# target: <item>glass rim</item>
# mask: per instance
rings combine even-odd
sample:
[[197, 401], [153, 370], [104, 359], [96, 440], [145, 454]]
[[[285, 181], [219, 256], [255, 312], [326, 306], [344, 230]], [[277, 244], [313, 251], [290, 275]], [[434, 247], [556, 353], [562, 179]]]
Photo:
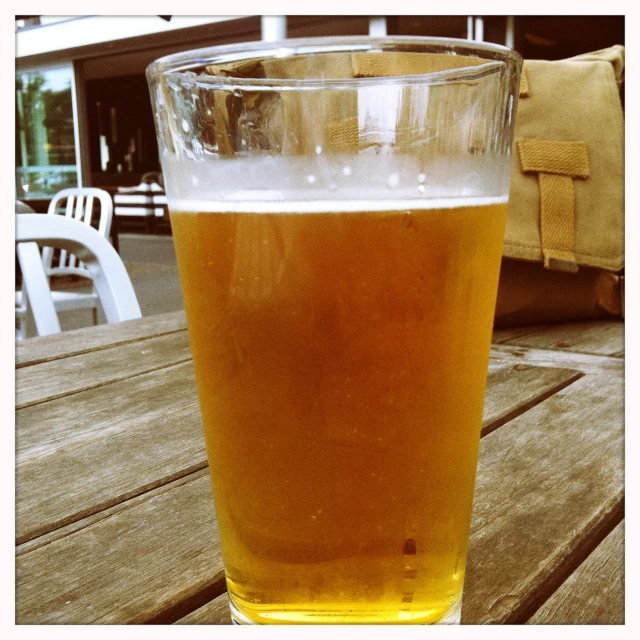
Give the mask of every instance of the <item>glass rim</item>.
[[[149, 80], [176, 73], [192, 74], [195, 82], [208, 86], [251, 87], [262, 90], [279, 88], [314, 89], [340, 88], [376, 85], [382, 83], [423, 84], [435, 84], [454, 80], [459, 81], [482, 77], [501, 69], [503, 65], [520, 67], [523, 58], [517, 52], [503, 45], [462, 39], [419, 36], [330, 36], [326, 37], [296, 38], [268, 42], [258, 41], [219, 45], [180, 52], [159, 58], [147, 67], [146, 74]], [[485, 59], [487, 63], [428, 73], [388, 76], [328, 79], [319, 77], [303, 78], [245, 78], [231, 77], [220, 74], [200, 73], [196, 76], [194, 71], [207, 65], [242, 62], [262, 57], [280, 59], [301, 55], [337, 52], [359, 52], [389, 51], [469, 56]]]

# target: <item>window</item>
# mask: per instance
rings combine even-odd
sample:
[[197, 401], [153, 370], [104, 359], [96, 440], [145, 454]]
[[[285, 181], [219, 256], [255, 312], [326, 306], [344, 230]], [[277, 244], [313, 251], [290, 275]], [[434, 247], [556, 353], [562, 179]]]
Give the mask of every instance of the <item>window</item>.
[[31, 72], [16, 72], [16, 198], [23, 200], [47, 198], [64, 188], [78, 186], [78, 169], [76, 157], [72, 94], [73, 71], [71, 65], [62, 68], [42, 69]]

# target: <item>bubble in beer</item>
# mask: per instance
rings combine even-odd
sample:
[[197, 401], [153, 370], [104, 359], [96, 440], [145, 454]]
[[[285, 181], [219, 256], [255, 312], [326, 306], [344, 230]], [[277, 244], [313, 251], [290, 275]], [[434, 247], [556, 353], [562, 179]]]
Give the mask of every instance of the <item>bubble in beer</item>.
[[393, 189], [399, 185], [399, 176], [397, 173], [394, 173], [390, 174], [387, 182], [388, 186]]
[[318, 156], [319, 155], [322, 153], [322, 146], [318, 145], [315, 148], [315, 152]]
[[418, 176], [418, 182], [420, 183], [424, 183], [426, 179], [426, 175], [424, 173], [420, 173]]
[[349, 176], [352, 174], [352, 170], [350, 166], [347, 165], [343, 167], [342, 172], [344, 176]]
[[403, 555], [416, 555], [417, 552], [415, 539], [410, 538], [406, 538], [403, 548]]
[[182, 122], [182, 128], [185, 133], [188, 133], [190, 128], [188, 123], [187, 121], [183, 119]]
[[307, 182], [310, 184], [315, 184], [316, 180], [316, 176], [312, 174], [311, 174], [307, 176]]

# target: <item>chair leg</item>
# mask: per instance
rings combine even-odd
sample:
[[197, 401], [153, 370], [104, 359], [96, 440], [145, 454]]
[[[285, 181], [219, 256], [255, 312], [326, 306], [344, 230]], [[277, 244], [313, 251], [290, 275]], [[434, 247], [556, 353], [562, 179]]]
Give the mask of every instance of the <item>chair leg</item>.
[[29, 299], [27, 295], [26, 289], [23, 285], [22, 290], [21, 305], [20, 309], [16, 307], [16, 321], [15, 340], [22, 340], [26, 339], [27, 329], [27, 318], [29, 311]]
[[98, 317], [97, 308], [95, 307], [92, 308], [93, 322], [94, 326], [98, 324]]
[[118, 219], [115, 213], [112, 218], [111, 235], [111, 239], [112, 245], [119, 254], [119, 234]]
[[16, 324], [17, 322], [15, 337], [16, 340], [24, 340], [26, 337], [26, 317], [20, 317], [16, 319]]

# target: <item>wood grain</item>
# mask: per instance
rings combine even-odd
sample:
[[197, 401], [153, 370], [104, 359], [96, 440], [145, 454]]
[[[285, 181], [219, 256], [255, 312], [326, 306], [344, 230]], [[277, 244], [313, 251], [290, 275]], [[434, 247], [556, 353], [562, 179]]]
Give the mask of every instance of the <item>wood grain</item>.
[[188, 362], [20, 410], [16, 415], [16, 497], [16, 536], [20, 543], [67, 524], [206, 465], [206, 455], [192, 362]]
[[463, 624], [521, 622], [546, 599], [622, 517], [623, 486], [623, 380], [621, 372], [605, 376], [587, 375], [482, 439], [462, 616]]
[[34, 337], [26, 340], [16, 342], [16, 366], [20, 367], [96, 350], [145, 338], [185, 330], [186, 326], [185, 312], [181, 310], [175, 312], [150, 316], [140, 319], [83, 328], [65, 332], [51, 336]]
[[229, 608], [229, 599], [226, 593], [219, 596], [181, 619], [177, 620], [175, 624], [186, 625], [228, 625], [232, 624]]
[[553, 367], [536, 367], [518, 362], [514, 364], [499, 363], [490, 365], [487, 383], [482, 430], [482, 436], [487, 434], [578, 379], [583, 375], [581, 372], [568, 369], [561, 369]]
[[615, 320], [610, 321], [580, 322], [549, 326], [543, 326], [532, 332], [525, 332], [506, 338], [498, 333], [497, 337], [501, 343], [540, 349], [551, 349], [557, 351], [566, 351], [619, 357], [624, 352], [624, 322]]
[[174, 487], [164, 487], [149, 494], [145, 500], [92, 524], [84, 529], [30, 552], [16, 558], [16, 623], [21, 624], [68, 623], [72, 624], [168, 623], [180, 618], [224, 592], [224, 575], [209, 477], [201, 471], [193, 480]]
[[[20, 409], [16, 415], [16, 480], [17, 484], [16, 535], [20, 544], [86, 517], [121, 501], [207, 465], [192, 362], [187, 362]], [[550, 368], [536, 368], [518, 364], [491, 367], [487, 386], [484, 431], [488, 432], [569, 383], [579, 375], [572, 371]]]
[[580, 353], [567, 350], [562, 352], [544, 349], [535, 349], [512, 345], [492, 344], [491, 349], [491, 361], [494, 365], [503, 364], [525, 364], [533, 366], [565, 368], [587, 373], [608, 375], [609, 372], [616, 375], [623, 370], [624, 364], [621, 358]]
[[[29, 551], [21, 553], [20, 558], [36, 553], [40, 539], [44, 547], [54, 551], [62, 541], [74, 547], [86, 535], [93, 535], [102, 520], [95, 520], [104, 509], [113, 509], [104, 519], [110, 521], [118, 516], [117, 505], [136, 495], [139, 502], [146, 499], [141, 493], [160, 487], [180, 473], [187, 474], [194, 464], [206, 464], [192, 365], [187, 363], [108, 385], [18, 411], [18, 495], [16, 524], [19, 542], [30, 542]], [[510, 367], [499, 367], [491, 372], [488, 386], [489, 422], [523, 407], [523, 399], [536, 398], [572, 378], [575, 372], [552, 369], [517, 369], [510, 372]], [[55, 557], [49, 556], [49, 569], [58, 573], [60, 582], [56, 587], [48, 584], [47, 589], [65, 593], [69, 582], [78, 580], [86, 566], [58, 566]], [[123, 525], [120, 531], [122, 552], [125, 556], [137, 554], [130, 540], [131, 532]], [[175, 502], [187, 522], [199, 518], [186, 503]], [[211, 531], [199, 541], [192, 540], [189, 544], [218, 545]], [[165, 535], [173, 546], [180, 543], [168, 529]], [[61, 538], [42, 535], [60, 527]], [[65, 616], [60, 621], [79, 623], [84, 620]], [[133, 617], [146, 616], [146, 612], [129, 609]], [[78, 529], [74, 532], [63, 528], [73, 521]], [[67, 564], [66, 553], [58, 558]], [[114, 556], [115, 568], [120, 560]]]
[[532, 326], [515, 327], [494, 328], [491, 342], [497, 344], [504, 343], [512, 339], [522, 337], [548, 327], [550, 325], [530, 325]]
[[18, 369], [16, 373], [16, 409], [75, 393], [111, 382], [129, 378], [164, 367], [191, 359], [190, 345], [187, 332], [181, 331], [109, 348], [80, 354]]
[[527, 624], [543, 624], [564, 625], [569, 624], [592, 625], [621, 625], [625, 622], [624, 599], [624, 521], [619, 524], [562, 585], [527, 622]]
[[[80, 623], [135, 623], [228, 624], [224, 579], [192, 366], [185, 329], [167, 330], [179, 325], [181, 312], [159, 323], [167, 332], [155, 339], [148, 334], [110, 346], [98, 336], [94, 352], [67, 347], [70, 331], [50, 349], [41, 342], [42, 363], [18, 370], [29, 375], [31, 400], [16, 412], [17, 503], [16, 616], [17, 624]], [[528, 348], [515, 344], [494, 344], [487, 390], [481, 449], [463, 611], [464, 623], [504, 623], [559, 619], [570, 621], [581, 605], [562, 590], [564, 581], [594, 582], [583, 590], [587, 604], [597, 602], [598, 585], [623, 574], [618, 563], [620, 542], [615, 536], [604, 539], [623, 516], [623, 359], [581, 352], [572, 348]], [[620, 593], [612, 588], [594, 607], [615, 616], [620, 609]], [[47, 382], [47, 365], [69, 377], [55, 384]], [[83, 366], [95, 380], [88, 386], [81, 384]], [[87, 330], [99, 334], [112, 325]], [[523, 333], [506, 341], [527, 339]], [[131, 335], [143, 328], [132, 325]], [[139, 353], [152, 343], [149, 354]]]

